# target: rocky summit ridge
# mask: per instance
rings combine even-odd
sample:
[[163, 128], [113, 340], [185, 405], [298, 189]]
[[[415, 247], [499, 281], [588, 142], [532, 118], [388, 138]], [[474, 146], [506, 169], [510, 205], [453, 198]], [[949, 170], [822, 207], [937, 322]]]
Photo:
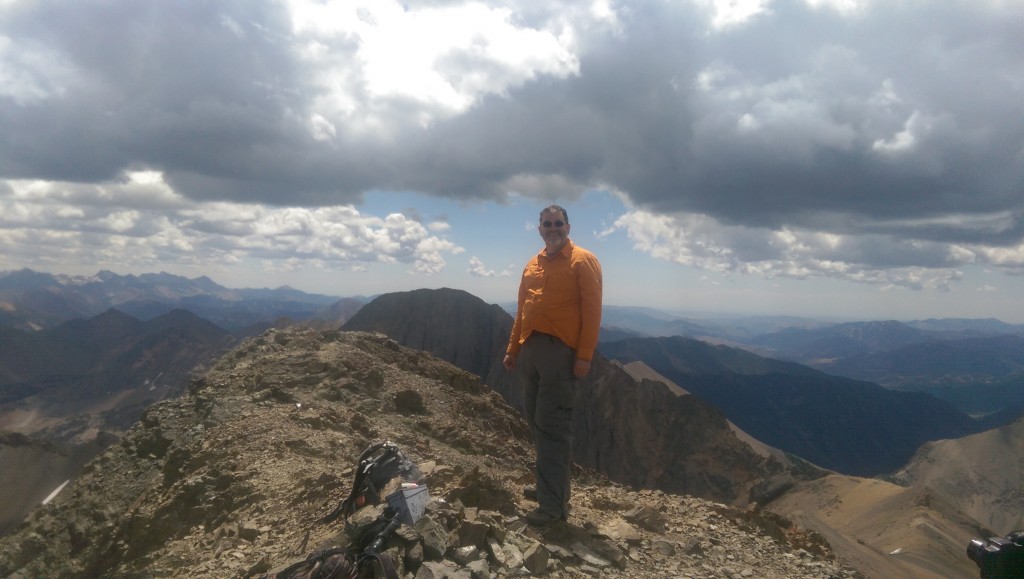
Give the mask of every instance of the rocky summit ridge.
[[543, 575], [554, 577], [856, 577], [858, 573], [836, 561], [825, 541], [778, 516], [669, 492], [629, 489], [588, 470], [578, 470], [570, 520], [541, 530], [527, 525], [522, 516], [535, 505], [520, 492], [532, 480], [530, 435], [520, 415], [474, 375], [420, 351], [408, 349], [378, 333], [275, 329], [241, 344], [193, 382], [185, 395], [153, 405], [123, 439], [95, 459], [51, 502], [34, 510], [20, 527], [0, 541], [0, 575], [15, 577], [253, 577], [294, 562], [319, 547], [348, 544], [344, 523], [318, 524], [316, 520], [337, 505], [351, 486], [354, 460], [370, 443], [393, 440], [421, 467], [433, 500], [415, 527], [401, 527], [389, 551], [404, 578], [480, 578]]

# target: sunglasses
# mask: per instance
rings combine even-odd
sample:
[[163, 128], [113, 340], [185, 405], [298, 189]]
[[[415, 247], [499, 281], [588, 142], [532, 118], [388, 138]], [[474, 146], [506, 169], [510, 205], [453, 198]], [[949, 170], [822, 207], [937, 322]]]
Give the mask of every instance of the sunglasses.
[[566, 224], [562, 220], [558, 220], [553, 222], [551, 221], [546, 221], [542, 222], [542, 226], [546, 228], [550, 228], [553, 226], [559, 228]]

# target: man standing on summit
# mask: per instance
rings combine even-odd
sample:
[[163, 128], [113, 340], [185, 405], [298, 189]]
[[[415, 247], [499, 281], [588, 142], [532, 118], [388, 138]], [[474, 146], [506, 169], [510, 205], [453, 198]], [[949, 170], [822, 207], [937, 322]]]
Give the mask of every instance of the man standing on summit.
[[524, 268], [519, 289], [517, 311], [503, 363], [507, 371], [518, 370], [524, 389], [525, 415], [533, 430], [536, 449], [537, 509], [526, 516], [530, 524], [542, 526], [556, 520], [567, 520], [569, 512], [572, 452], [572, 423], [577, 381], [588, 374], [597, 344], [602, 312], [602, 275], [600, 263], [592, 253], [574, 244], [569, 238], [570, 226], [567, 212], [561, 206], [553, 205], [541, 210], [538, 231], [546, 246]]

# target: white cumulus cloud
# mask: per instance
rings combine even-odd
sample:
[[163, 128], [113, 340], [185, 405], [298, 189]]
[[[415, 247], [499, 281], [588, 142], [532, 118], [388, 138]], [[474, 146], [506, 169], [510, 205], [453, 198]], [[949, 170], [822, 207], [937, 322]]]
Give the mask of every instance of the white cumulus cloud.
[[[207, 264], [211, 266], [250, 259], [279, 264], [277, 268], [294, 269], [303, 264], [320, 268], [367, 269], [375, 263], [405, 263], [416, 274], [437, 274], [447, 265], [445, 256], [463, 253], [463, 248], [438, 234], [444, 227], [429, 228], [399, 212], [382, 217], [364, 214], [352, 206], [296, 207], [274, 207], [255, 203], [197, 202], [178, 196], [156, 175], [148, 173], [90, 186], [60, 183], [0, 182], [0, 240], [6, 256], [35, 260], [38, 254], [53, 263], [72, 263], [83, 258], [96, 261], [98, 267], [108, 266], [150, 268], [163, 263]], [[79, 203], [69, 211], [68, 200], [73, 199]]]

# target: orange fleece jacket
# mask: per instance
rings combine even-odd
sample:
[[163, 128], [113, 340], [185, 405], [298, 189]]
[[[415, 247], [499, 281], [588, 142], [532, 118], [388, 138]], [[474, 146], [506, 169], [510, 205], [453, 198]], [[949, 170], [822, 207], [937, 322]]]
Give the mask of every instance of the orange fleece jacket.
[[553, 256], [548, 256], [546, 250], [541, 250], [524, 268], [519, 289], [517, 312], [506, 353], [514, 357], [518, 355], [521, 346], [534, 331], [550, 334], [557, 337], [574, 350], [578, 359], [591, 361], [597, 346], [602, 314], [602, 275], [600, 263], [592, 253], [568, 241], [561, 251]]

